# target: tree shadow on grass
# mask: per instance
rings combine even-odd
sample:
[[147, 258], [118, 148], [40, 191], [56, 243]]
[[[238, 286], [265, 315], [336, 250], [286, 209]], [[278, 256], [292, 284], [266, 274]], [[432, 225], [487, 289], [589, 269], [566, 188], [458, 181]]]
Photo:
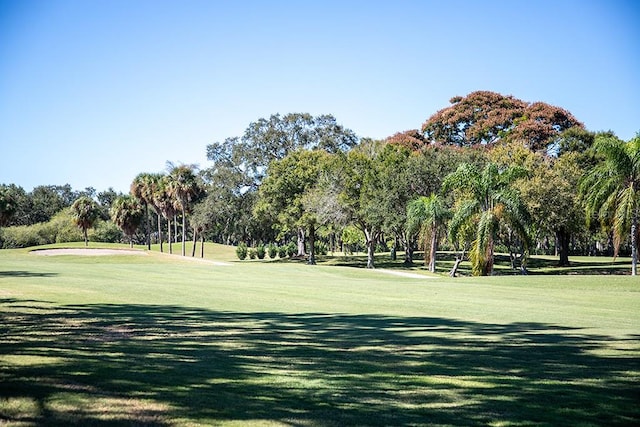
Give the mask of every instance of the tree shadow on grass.
[[259, 420], [290, 425], [485, 425], [493, 423], [524, 425], [582, 424], [587, 425], [628, 425], [640, 423], [640, 387], [639, 336], [616, 338], [586, 334], [581, 330], [536, 323], [488, 324], [441, 318], [316, 313], [290, 314], [273, 312], [255, 313], [221, 312], [172, 306], [126, 305], [93, 305], [59, 306], [42, 303], [49, 310], [29, 311], [22, 309], [20, 301], [9, 300], [2, 303], [0, 358], [0, 421], [44, 425], [170, 425], [193, 422], [209, 425], [232, 420], [246, 425]]
[[57, 273], [41, 272], [35, 272], [29, 271], [17, 270], [15, 271], [0, 271], [0, 278], [6, 277], [13, 278], [17, 278], [15, 277], [21, 278], [26, 277], [30, 278], [37, 277], [52, 277], [57, 276]]

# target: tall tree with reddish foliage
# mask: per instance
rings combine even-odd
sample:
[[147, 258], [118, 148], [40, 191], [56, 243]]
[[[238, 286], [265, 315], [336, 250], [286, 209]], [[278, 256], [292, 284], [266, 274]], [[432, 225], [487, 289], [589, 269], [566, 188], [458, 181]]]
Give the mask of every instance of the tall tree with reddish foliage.
[[427, 142], [423, 135], [418, 129], [413, 129], [402, 132], [399, 132], [390, 137], [385, 140], [390, 144], [396, 145], [407, 148], [412, 151], [416, 151], [425, 146]]
[[464, 97], [457, 96], [450, 100], [452, 105], [435, 113], [423, 124], [422, 129], [427, 143], [436, 142], [464, 147], [469, 146], [493, 144], [499, 140], [506, 138], [522, 140], [533, 150], [545, 150], [561, 132], [571, 127], [584, 127], [573, 115], [564, 109], [541, 102], [528, 103], [512, 96], [489, 91], [475, 91]]

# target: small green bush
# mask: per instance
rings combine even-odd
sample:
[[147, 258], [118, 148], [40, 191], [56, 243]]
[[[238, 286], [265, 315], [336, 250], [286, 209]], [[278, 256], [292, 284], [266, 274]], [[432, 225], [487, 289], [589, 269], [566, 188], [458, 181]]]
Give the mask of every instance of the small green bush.
[[287, 245], [286, 250], [286, 252], [289, 257], [290, 257], [294, 256], [297, 252], [297, 246], [295, 243], [291, 242]]
[[274, 259], [275, 259], [278, 253], [278, 248], [275, 244], [271, 243], [267, 246], [267, 251], [269, 258]]
[[249, 248], [248, 250], [248, 254], [249, 258], [253, 260], [256, 259], [257, 255], [257, 252], [255, 248]]
[[265, 246], [263, 244], [259, 244], [256, 249], [256, 252], [257, 258], [261, 260], [265, 258], [266, 252]]
[[247, 258], [248, 252], [247, 244], [241, 243], [237, 246], [236, 250], [236, 254], [237, 256], [240, 260], [244, 260]]
[[326, 243], [321, 241], [316, 241], [314, 245], [316, 255], [327, 255], [328, 251], [328, 247]]
[[279, 258], [284, 259], [287, 255], [287, 247], [286, 245], [282, 245], [277, 247], [277, 250]]

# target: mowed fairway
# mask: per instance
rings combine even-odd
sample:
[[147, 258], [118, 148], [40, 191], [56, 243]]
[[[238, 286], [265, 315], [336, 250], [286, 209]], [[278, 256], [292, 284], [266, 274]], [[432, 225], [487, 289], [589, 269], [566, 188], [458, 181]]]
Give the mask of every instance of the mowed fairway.
[[295, 425], [627, 425], [640, 424], [640, 280], [629, 276], [551, 276], [417, 279], [346, 267], [312, 266], [283, 262], [229, 262], [227, 266], [151, 254], [143, 256], [38, 256], [23, 250], [0, 252], [0, 425]]

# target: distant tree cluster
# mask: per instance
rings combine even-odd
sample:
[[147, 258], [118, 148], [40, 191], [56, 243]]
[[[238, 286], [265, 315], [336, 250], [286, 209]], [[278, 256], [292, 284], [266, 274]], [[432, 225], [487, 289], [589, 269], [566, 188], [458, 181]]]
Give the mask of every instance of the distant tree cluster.
[[494, 92], [480, 91], [450, 99], [452, 104], [429, 117], [420, 128], [399, 132], [383, 141], [360, 138], [330, 115], [279, 114], [250, 123], [244, 133], [207, 146], [208, 167], [198, 171], [193, 165], [169, 165], [166, 173], [141, 173], [132, 181], [130, 195], [115, 194], [112, 190], [98, 194], [92, 189], [74, 193], [69, 187], [38, 187], [28, 194], [13, 185], [0, 187], [0, 226], [6, 229], [51, 221], [57, 212], [67, 209], [87, 240], [87, 230], [101, 220], [118, 227], [120, 239], [133, 243], [169, 245], [180, 240], [184, 256], [186, 239], [193, 238], [193, 257], [197, 239], [237, 245], [239, 256], [294, 256], [314, 265], [318, 252], [364, 250], [367, 254], [367, 267], [375, 267], [375, 251], [388, 249], [393, 257], [402, 251], [405, 263], [413, 264], [415, 250], [423, 250], [426, 267], [436, 272], [438, 252], [443, 248], [454, 252], [456, 261], [450, 275], [455, 276], [461, 261], [471, 260], [473, 274], [492, 275], [496, 251], [509, 253], [513, 269], [525, 274], [530, 253], [557, 254], [559, 265], [568, 265], [571, 254], [631, 254], [636, 275], [640, 204], [640, 135], [625, 143], [610, 132], [591, 133], [567, 110], [541, 102], [528, 102]]

